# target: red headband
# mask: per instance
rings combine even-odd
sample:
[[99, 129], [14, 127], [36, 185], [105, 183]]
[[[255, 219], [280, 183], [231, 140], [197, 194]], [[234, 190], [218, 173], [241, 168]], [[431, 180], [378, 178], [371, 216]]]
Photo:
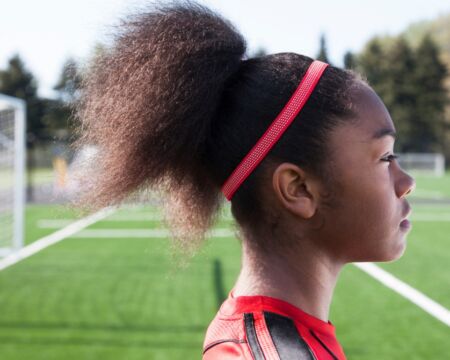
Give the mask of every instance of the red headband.
[[264, 158], [286, 130], [303, 107], [317, 84], [328, 64], [317, 60], [312, 62], [296, 90], [280, 113], [256, 144], [236, 168], [226, 181], [222, 187], [222, 191], [227, 199], [230, 200], [239, 187]]

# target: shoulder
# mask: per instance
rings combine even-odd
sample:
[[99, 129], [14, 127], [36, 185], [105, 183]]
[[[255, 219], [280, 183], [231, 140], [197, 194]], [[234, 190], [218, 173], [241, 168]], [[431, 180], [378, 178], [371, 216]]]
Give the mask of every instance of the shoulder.
[[253, 359], [253, 358], [246, 343], [238, 341], [235, 339], [224, 339], [210, 344], [204, 350], [202, 360], [230, 360]]
[[313, 352], [306, 342], [302, 337], [296, 327], [293, 320], [285, 316], [275, 313], [267, 311], [258, 311], [254, 312], [248, 312], [232, 318], [225, 318], [217, 316], [211, 323], [208, 328], [205, 339], [203, 350], [203, 360], [211, 360], [222, 359], [226, 360], [249, 359], [261, 360], [268, 359], [285, 360], [283, 359], [315, 360], [316, 358]]

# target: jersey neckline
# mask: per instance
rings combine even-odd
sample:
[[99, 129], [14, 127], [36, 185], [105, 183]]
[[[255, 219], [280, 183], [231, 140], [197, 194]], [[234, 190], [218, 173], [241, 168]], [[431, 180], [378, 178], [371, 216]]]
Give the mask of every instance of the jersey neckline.
[[224, 301], [219, 310], [219, 315], [222, 317], [227, 317], [239, 315], [246, 312], [263, 311], [270, 311], [284, 315], [293, 319], [313, 330], [333, 336], [335, 336], [335, 326], [328, 320], [327, 322], [307, 313], [299, 308], [288, 302], [274, 297], [260, 295], [244, 296], [234, 297], [234, 288], [228, 293], [228, 298]]

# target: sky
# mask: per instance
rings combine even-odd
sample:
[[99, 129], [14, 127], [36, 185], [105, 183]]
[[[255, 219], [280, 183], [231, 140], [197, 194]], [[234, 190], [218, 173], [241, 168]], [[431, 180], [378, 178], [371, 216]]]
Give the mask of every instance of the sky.
[[[320, 34], [325, 33], [330, 60], [333, 64], [341, 66], [344, 53], [348, 51], [359, 52], [370, 38], [376, 35], [396, 35], [413, 22], [431, 19], [450, 12], [450, 1], [438, 0], [379, 0], [375, 1], [353, 0], [317, 0], [313, 1], [291, 0], [198, 0], [229, 19], [246, 38], [249, 54], [263, 46], [269, 53], [284, 52], [294, 52], [314, 57], [318, 54]], [[108, 33], [120, 17], [143, 8], [150, 1], [144, 0], [8, 0], [3, 5], [0, 12], [0, 69], [5, 69], [8, 59], [18, 52], [21, 56], [27, 67], [37, 77], [40, 96], [55, 97], [53, 88], [60, 74], [63, 63], [70, 56], [82, 62], [89, 57], [95, 44], [106, 41]]]

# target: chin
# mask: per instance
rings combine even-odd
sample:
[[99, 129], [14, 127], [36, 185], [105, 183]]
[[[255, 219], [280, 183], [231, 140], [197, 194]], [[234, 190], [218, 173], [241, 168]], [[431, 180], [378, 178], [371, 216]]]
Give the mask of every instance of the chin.
[[380, 247], [378, 244], [376, 251], [361, 253], [356, 258], [351, 261], [354, 262], [392, 262], [400, 259], [403, 255], [406, 249], [406, 242], [404, 237], [400, 237], [402, 238], [394, 239], [395, 243], [392, 241], [385, 241], [385, 247]]
[[392, 262], [396, 261], [402, 257], [404, 253], [404, 249], [402, 252], [395, 254], [392, 256], [384, 258], [386, 259], [380, 260], [378, 261], [380, 262]]
[[396, 246], [387, 251], [381, 259], [375, 261], [380, 262], [393, 262], [401, 258], [405, 252], [406, 248], [406, 243], [405, 238], [401, 238], [398, 242]]

